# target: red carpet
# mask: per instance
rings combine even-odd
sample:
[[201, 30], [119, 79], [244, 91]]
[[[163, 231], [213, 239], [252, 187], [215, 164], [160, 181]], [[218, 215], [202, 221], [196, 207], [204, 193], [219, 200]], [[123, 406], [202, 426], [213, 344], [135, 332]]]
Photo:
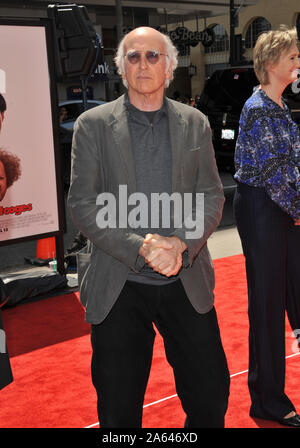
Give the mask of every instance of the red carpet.
[[[96, 396], [91, 382], [90, 369], [91, 350], [89, 332], [89, 326], [84, 321], [84, 314], [77, 293], [38, 301], [3, 310], [3, 318], [14, 377], [14, 382], [0, 392], [0, 428], [80, 428], [88, 426], [97, 427]], [[225, 350], [231, 375], [231, 391], [228, 411], [226, 417], [226, 428], [279, 427], [276, 423], [252, 419], [248, 416], [250, 403], [247, 385], [248, 349], [247, 292], [243, 256], [239, 255], [215, 261], [216, 275], [215, 303]], [[145, 399], [143, 426], [147, 428], [182, 428], [185, 417], [176, 394], [172, 370], [165, 359], [162, 339], [158, 333], [156, 340], [151, 373]], [[286, 391], [300, 411], [300, 359], [297, 355], [287, 358]], [[295, 339], [291, 337], [291, 331], [287, 323], [287, 355], [293, 355], [292, 346]]]

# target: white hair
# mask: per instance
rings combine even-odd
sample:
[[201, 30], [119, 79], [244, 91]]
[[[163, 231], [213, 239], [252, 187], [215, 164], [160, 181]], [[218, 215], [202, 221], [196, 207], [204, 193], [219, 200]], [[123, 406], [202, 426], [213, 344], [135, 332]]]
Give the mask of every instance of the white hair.
[[[165, 80], [165, 88], [167, 88], [174, 77], [174, 72], [177, 67], [178, 63], [178, 52], [176, 48], [173, 44], [171, 40], [166, 34], [160, 33], [163, 37], [165, 44], [166, 48], [167, 60], [165, 73], [167, 73], [170, 65], [172, 62], [172, 74], [170, 78]], [[122, 76], [125, 72], [125, 60], [124, 62], [125, 57], [124, 50], [124, 42], [127, 35], [125, 35], [120, 42], [114, 60], [118, 70], [118, 74]], [[128, 88], [127, 80], [122, 78], [123, 83], [126, 88]]]

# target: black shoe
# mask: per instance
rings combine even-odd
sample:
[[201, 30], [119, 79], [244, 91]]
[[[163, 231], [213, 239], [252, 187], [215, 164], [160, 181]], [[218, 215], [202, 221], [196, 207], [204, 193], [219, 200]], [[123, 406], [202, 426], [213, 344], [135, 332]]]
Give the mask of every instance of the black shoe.
[[296, 415], [288, 418], [283, 418], [279, 420], [278, 419], [278, 424], [279, 423], [282, 425], [288, 426], [296, 428], [300, 428], [300, 417], [297, 413]]

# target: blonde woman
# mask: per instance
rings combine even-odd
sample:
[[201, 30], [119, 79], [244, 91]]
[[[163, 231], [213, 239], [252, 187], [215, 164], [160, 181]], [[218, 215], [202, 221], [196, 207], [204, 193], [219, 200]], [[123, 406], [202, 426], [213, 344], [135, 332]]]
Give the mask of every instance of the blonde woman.
[[300, 162], [300, 131], [292, 119], [289, 110], [282, 97], [283, 92], [287, 86], [297, 79], [300, 63], [296, 29], [289, 29], [283, 26], [278, 31], [270, 31], [259, 36], [254, 51], [254, 69], [260, 84], [245, 104], [240, 117], [240, 126], [235, 155], [237, 189], [234, 202], [235, 216], [245, 255], [248, 287], [250, 332], [249, 337], [249, 369], [248, 384], [252, 402], [250, 412], [251, 417], [274, 420], [288, 426], [300, 427], [300, 417], [284, 390], [285, 380], [285, 310], [297, 337], [300, 326], [300, 182], [299, 168]]

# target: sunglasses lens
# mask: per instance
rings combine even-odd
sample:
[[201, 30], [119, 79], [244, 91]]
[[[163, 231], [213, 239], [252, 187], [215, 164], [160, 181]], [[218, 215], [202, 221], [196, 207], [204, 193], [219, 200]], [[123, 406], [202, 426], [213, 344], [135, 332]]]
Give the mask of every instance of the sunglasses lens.
[[[147, 60], [150, 64], [156, 64], [159, 60], [160, 54], [158, 53], [160, 52], [148, 50], [150, 51], [146, 51], [145, 55]], [[136, 64], [140, 61], [141, 57], [141, 53], [137, 51], [133, 51], [128, 53], [127, 54], [127, 60], [132, 64]]]
[[151, 64], [156, 64], [159, 60], [159, 53], [155, 51], [147, 51], [146, 54], [147, 61]]
[[127, 58], [130, 63], [132, 64], [136, 64], [140, 59], [140, 53], [136, 52], [131, 52], [127, 54]]

